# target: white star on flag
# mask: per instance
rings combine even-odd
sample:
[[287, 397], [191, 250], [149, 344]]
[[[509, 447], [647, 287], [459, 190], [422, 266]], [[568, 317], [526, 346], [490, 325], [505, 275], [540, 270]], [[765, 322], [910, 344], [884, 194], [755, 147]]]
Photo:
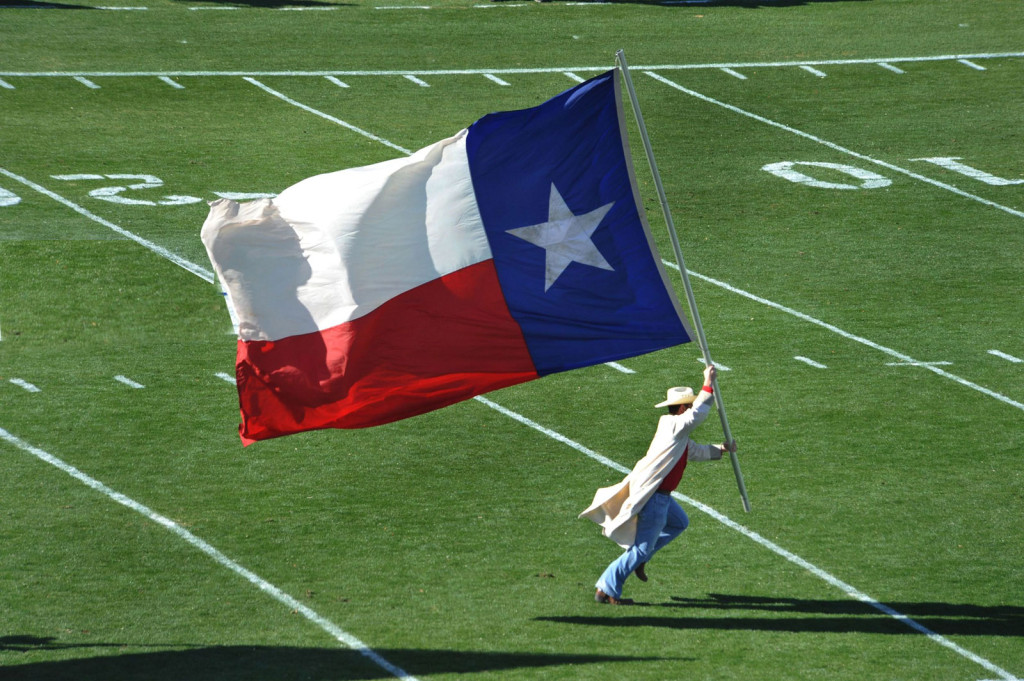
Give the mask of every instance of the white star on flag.
[[550, 195], [548, 222], [507, 230], [511, 234], [545, 249], [545, 293], [571, 263], [576, 262], [608, 270], [614, 269], [605, 259], [590, 238], [614, 203], [610, 203], [580, 215], [574, 215], [552, 182]]

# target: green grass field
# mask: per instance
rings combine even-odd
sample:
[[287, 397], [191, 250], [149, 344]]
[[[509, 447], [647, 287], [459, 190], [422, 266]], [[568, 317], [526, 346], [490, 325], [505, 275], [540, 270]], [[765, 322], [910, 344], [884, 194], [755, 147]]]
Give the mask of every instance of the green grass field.
[[[1012, 0], [725, 1], [694, 4], [530, 2], [379, 2], [131, 0], [101, 9], [91, 0], [0, 4], [0, 679], [12, 681], [478, 679], [1011, 680], [1024, 674], [1024, 261], [1023, 4]], [[604, 365], [549, 377], [395, 424], [366, 430], [313, 432], [241, 447], [233, 372], [235, 341], [198, 234], [210, 201], [220, 193], [273, 194], [310, 175], [392, 158], [452, 134], [490, 111], [529, 107], [612, 65], [619, 48], [626, 50], [715, 360], [753, 509], [744, 514], [728, 462], [691, 465], [680, 488], [692, 526], [650, 564], [651, 582], [626, 584], [636, 608], [595, 605], [592, 583], [619, 550], [578, 515], [598, 488], [622, 476], [601, 457], [628, 468], [646, 450], [666, 387], [700, 381], [699, 349], [694, 344], [624, 361], [632, 375]], [[672, 250], [634, 126], [633, 152], [648, 213], [665, 258]], [[714, 443], [722, 434], [714, 416], [695, 436]]]

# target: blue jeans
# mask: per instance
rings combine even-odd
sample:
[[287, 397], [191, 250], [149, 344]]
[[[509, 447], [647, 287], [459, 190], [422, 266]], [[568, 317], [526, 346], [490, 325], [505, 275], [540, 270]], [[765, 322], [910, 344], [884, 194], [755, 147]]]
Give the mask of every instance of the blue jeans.
[[647, 502], [638, 517], [637, 531], [634, 544], [608, 566], [597, 582], [596, 587], [610, 596], [621, 599], [622, 589], [625, 581], [638, 565], [648, 562], [655, 553], [674, 539], [686, 529], [689, 523], [687, 514], [670, 495], [655, 493]]

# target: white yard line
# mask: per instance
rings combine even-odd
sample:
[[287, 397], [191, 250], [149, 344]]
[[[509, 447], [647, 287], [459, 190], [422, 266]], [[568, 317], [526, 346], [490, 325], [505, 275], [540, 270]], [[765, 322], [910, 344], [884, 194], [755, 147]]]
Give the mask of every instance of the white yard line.
[[[180, 76], [215, 77], [330, 76], [398, 76], [413, 75], [424, 76], [506, 74], [538, 74], [586, 72], [603, 72], [612, 69], [611, 63], [597, 66], [462, 69], [350, 70], [338, 70], [234, 71], [52, 71], [34, 72], [16, 71], [0, 71], [0, 77], [97, 77], [110, 76], [127, 77]], [[684, 64], [638, 65], [630, 66], [633, 71], [646, 71], [726, 69], [786, 68], [798, 66], [863, 65], [932, 62], [984, 59], [1015, 58], [1024, 57], [1024, 52], [1003, 52], [954, 55], [943, 55], [920, 57], [896, 57], [830, 60], [815, 60], [768, 62], [743, 62]]]
[[120, 493], [62, 460], [0, 428], [0, 439], [17, 448], [55, 467], [89, 487], [168, 530], [221, 565], [247, 581], [291, 610], [297, 612], [347, 647], [358, 652], [372, 662], [397, 678], [415, 681], [415, 677], [388, 661], [361, 641], [282, 590], [228, 557], [210, 544], [167, 517]]
[[[1001, 394], [955, 375], [938, 367], [933, 363], [923, 363], [905, 354], [882, 345], [861, 336], [847, 332], [833, 325], [788, 307], [761, 297], [716, 279], [698, 273], [688, 269], [689, 275], [715, 285], [726, 290], [823, 328], [849, 340], [865, 345], [906, 363], [913, 363], [921, 366], [938, 375], [994, 398], [1008, 405], [1024, 411], [1024, 404]], [[667, 260], [662, 260], [666, 266], [678, 270], [678, 264]]]
[[888, 169], [953, 193], [957, 195], [1000, 210], [1016, 217], [1024, 218], [1024, 212], [997, 203], [965, 191], [953, 186], [916, 173], [891, 163], [863, 154], [813, 135], [694, 91], [649, 70], [644, 70], [648, 76], [668, 86], [693, 97], [804, 138], [839, 152]]
[[247, 77], [243, 79], [268, 93], [298, 108], [330, 121], [377, 142], [408, 155], [413, 153], [407, 149], [342, 120], [301, 103], [265, 85], [254, 78]]
[[[754, 531], [736, 522], [709, 506], [677, 492], [672, 492], [675, 498], [701, 511], [728, 527], [742, 534], [763, 547], [784, 558], [845, 593], [849, 598], [865, 603], [922, 634], [942, 646], [998, 675], [1003, 681], [1019, 681], [1015, 676], [982, 657], [962, 647], [943, 636], [929, 629], [908, 616], [884, 604]], [[474, 399], [506, 416], [578, 451], [590, 458], [622, 474], [629, 474], [628, 468], [551, 429], [547, 428], [528, 418], [481, 396]]]
[[212, 272], [175, 254], [164, 248], [125, 229], [99, 216], [56, 193], [38, 184], [12, 172], [0, 167], [0, 174], [18, 182], [70, 208], [81, 215], [135, 242], [149, 250], [196, 275], [210, 283], [214, 283], [214, 276]]

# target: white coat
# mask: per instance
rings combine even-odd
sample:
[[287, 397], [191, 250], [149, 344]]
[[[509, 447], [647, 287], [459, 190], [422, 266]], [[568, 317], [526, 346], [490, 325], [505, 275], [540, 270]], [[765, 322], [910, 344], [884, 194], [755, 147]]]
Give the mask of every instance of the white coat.
[[686, 452], [688, 461], [718, 460], [724, 452], [719, 446], [698, 444], [689, 439], [689, 433], [702, 423], [710, 411], [713, 398], [712, 393], [701, 390], [690, 409], [678, 415], [664, 415], [659, 420], [657, 430], [646, 455], [638, 461], [631, 472], [618, 484], [598, 490], [591, 505], [580, 514], [580, 518], [586, 517], [601, 526], [603, 534], [625, 549], [632, 546], [636, 536], [637, 516], [668, 474]]

